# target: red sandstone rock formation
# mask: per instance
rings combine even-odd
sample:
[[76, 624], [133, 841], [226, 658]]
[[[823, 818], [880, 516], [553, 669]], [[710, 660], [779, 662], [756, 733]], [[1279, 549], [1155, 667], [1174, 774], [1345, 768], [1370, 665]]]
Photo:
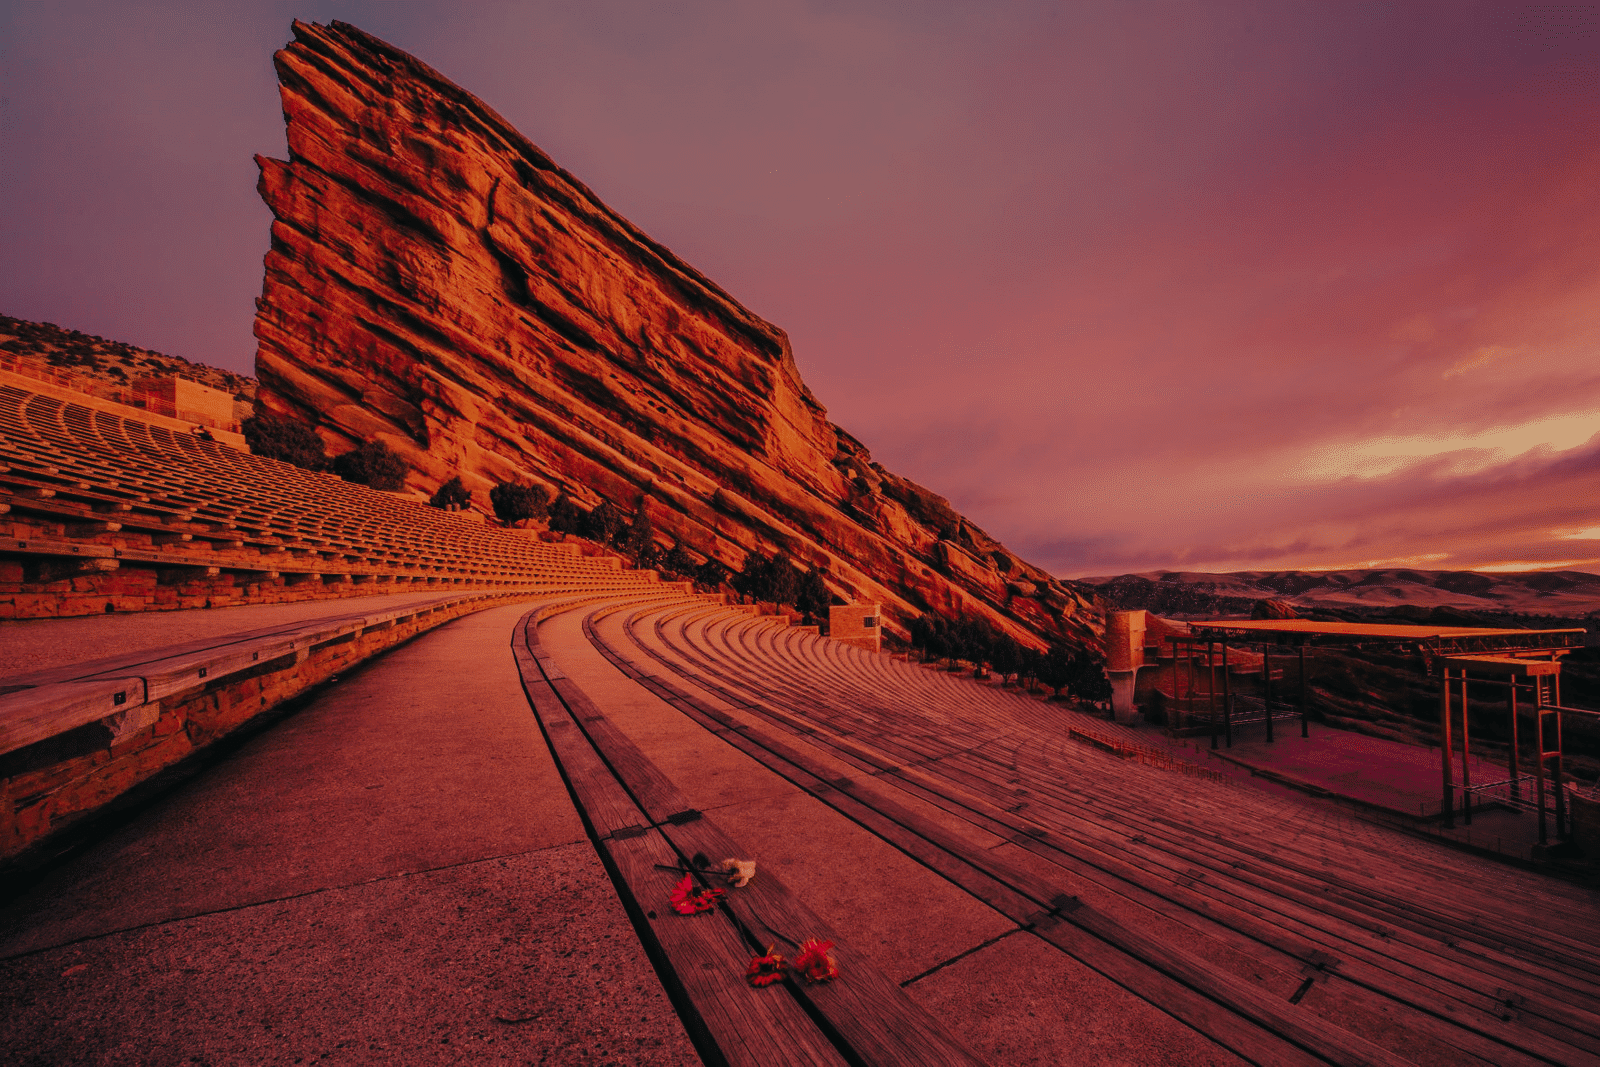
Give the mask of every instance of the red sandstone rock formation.
[[800, 565], [823, 565], [836, 592], [881, 603], [891, 628], [924, 610], [977, 613], [1012, 634], [1085, 640], [1098, 618], [1080, 593], [1017, 559], [933, 494], [880, 468], [862, 445], [834, 425], [797, 374], [786, 336], [608, 207], [483, 103], [417, 60], [347, 24], [296, 24], [294, 42], [276, 54], [290, 161], [259, 158], [261, 194], [275, 216], [255, 328], [261, 408], [313, 423], [336, 453], [370, 438], [382, 439], [414, 465], [413, 485], [429, 490], [458, 472], [481, 502], [493, 483], [518, 476], [568, 493], [590, 507], [605, 497], [626, 510], [647, 495], [655, 528], [737, 569], [748, 550], [785, 551]]

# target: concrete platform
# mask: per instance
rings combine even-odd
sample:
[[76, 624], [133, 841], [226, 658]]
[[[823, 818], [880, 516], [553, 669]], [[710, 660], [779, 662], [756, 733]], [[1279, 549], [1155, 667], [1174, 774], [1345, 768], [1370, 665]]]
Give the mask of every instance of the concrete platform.
[[[1495, 806], [1476, 806], [1471, 824], [1458, 814], [1453, 827], [1446, 827], [1437, 817], [1442, 803], [1440, 749], [1408, 745], [1310, 722], [1308, 738], [1301, 738], [1298, 720], [1277, 723], [1275, 741], [1267, 742], [1263, 723], [1236, 728], [1232, 747], [1210, 748], [1209, 738], [1171, 738], [1144, 723], [1135, 729], [1140, 742], [1166, 748], [1175, 755], [1280, 795], [1327, 795], [1347, 802], [1387, 823], [1516, 861], [1533, 862], [1538, 839], [1537, 814]], [[1472, 781], [1483, 782], [1504, 779], [1508, 773], [1506, 766], [1472, 756]], [[1546, 833], [1555, 841], [1553, 799]], [[1456, 751], [1453, 764], [1456, 783], [1460, 783], [1461, 759]]]
[[698, 1062], [579, 822], [522, 695], [509, 649], [510, 626], [527, 608], [513, 604], [456, 620], [343, 678], [309, 707], [248, 742], [232, 757], [59, 868], [0, 911], [0, 1043], [11, 1063], [600, 1063], [682, 1064]]

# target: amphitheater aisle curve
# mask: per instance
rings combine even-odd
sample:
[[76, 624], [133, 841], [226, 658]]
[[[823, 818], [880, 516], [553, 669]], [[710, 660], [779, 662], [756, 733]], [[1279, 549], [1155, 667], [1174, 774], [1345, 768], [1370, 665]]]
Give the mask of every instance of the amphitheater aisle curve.
[[297, 713], [245, 742], [229, 756], [42, 878], [0, 912], [0, 1046], [27, 1052], [22, 1062], [60, 1064], [137, 1059], [147, 1062], [272, 1062], [342, 1055], [352, 1061], [426, 1063], [608, 1060], [652, 1064], [698, 1063], [585, 834], [522, 693], [509, 645], [510, 631], [527, 604], [498, 606], [448, 623], [339, 678]]

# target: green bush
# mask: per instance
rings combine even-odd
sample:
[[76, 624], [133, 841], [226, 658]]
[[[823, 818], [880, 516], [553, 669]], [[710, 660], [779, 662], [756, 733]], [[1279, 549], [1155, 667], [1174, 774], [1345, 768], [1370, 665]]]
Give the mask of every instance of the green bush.
[[626, 555], [633, 560], [638, 567], [647, 568], [654, 566], [659, 555], [655, 544], [653, 526], [649, 518], [646, 502], [641, 498], [630, 523], [626, 529], [619, 534], [619, 546]]
[[490, 501], [496, 516], [503, 522], [509, 523], [525, 520], [543, 520], [550, 514], [550, 503], [548, 491], [542, 486], [537, 486], [519, 481], [499, 483], [489, 491]]
[[697, 588], [707, 592], [716, 592], [728, 581], [729, 573], [728, 568], [715, 558], [708, 558], [695, 569], [693, 577]]
[[690, 578], [695, 575], [696, 567], [693, 558], [684, 547], [679, 539], [675, 539], [672, 546], [662, 556], [657, 565], [663, 572], [681, 578]]
[[288, 463], [307, 470], [320, 471], [328, 468], [328, 460], [321, 440], [311, 427], [296, 421], [258, 413], [244, 420], [241, 429], [250, 450], [255, 455]]
[[549, 529], [554, 533], [565, 535], [581, 535], [585, 527], [586, 516], [584, 511], [563, 491], [549, 507]]
[[591, 540], [604, 545], [615, 545], [620, 535], [627, 526], [627, 522], [620, 510], [608, 500], [602, 500], [600, 504], [588, 514], [580, 532]]
[[383, 491], [401, 490], [410, 467], [380, 440], [369, 440], [350, 452], [343, 453], [332, 461], [333, 472], [347, 481]]
[[429, 501], [430, 505], [437, 508], [446, 509], [453, 507], [464, 508], [471, 504], [471, 494], [463, 485], [460, 476], [456, 475], [439, 486]]

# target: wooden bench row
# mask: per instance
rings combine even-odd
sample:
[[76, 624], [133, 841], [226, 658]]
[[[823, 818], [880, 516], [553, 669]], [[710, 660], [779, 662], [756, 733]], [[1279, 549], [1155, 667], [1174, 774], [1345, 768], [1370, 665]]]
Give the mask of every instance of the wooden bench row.
[[[979, 1061], [865, 956], [855, 950], [765, 868], [746, 886], [730, 890], [713, 913], [685, 918], [667, 907], [668, 896], [681, 875], [677, 870], [748, 853], [702, 813], [692, 810], [683, 795], [562, 671], [538, 643], [537, 624], [543, 612], [530, 612], [519, 634], [518, 659], [528, 696], [592, 837], [690, 1033], [707, 1061], [735, 1064], [975, 1064]], [[804, 937], [832, 940], [841, 978], [814, 986], [790, 978], [775, 987], [753, 988], [743, 978], [748, 962], [774, 944], [792, 957]]]
[[503, 531], [321, 475], [260, 459], [223, 446], [8, 386], [0, 390], [0, 485], [21, 510], [24, 501], [33, 501], [32, 510], [86, 522], [110, 521], [165, 537], [169, 527], [227, 548], [303, 546], [359, 564], [389, 563], [514, 577], [558, 556], [525, 535]]
[[[968, 752], [941, 738], [960, 726], [917, 689], [949, 690], [953, 680], [744, 617], [724, 616], [721, 626], [682, 628], [672, 649], [692, 665], [685, 675], [804, 743], [826, 745], [831, 755], [858, 760], [863, 782], [890, 781], [916, 798], [987, 829], [1080, 877], [1091, 878], [1184, 926], [1227, 932], [1223, 940], [1305, 966], [1316, 952], [1335, 958], [1314, 904], [1326, 897], [1312, 868], [1281, 870], [1276, 849], [1227, 849], [1211, 839], [1206, 817], [1186, 818], [1188, 803], [1167, 814], [1165, 827], [1140, 815], [1150, 804], [1162, 772], [1152, 768], [1093, 766], [1105, 758], [1044, 735], [1027, 739], [1023, 728], [1045, 706], [966, 682], [973, 721], [1008, 723], [1021, 736], [1008, 747]], [[1388, 928], [1374, 918], [1376, 901], [1350, 890], [1343, 934], [1362, 943], [1339, 942], [1339, 981], [1366, 982], [1412, 1008], [1407, 1023], [1425, 1037], [1498, 1062], [1535, 1062], [1541, 1057], [1581, 1058], [1592, 1051], [1595, 1028], [1593, 988], [1557, 965], [1553, 976], [1538, 967], [1465, 967], [1432, 930], [1405, 951], [1388, 948], [1390, 941], [1409, 936], [1400, 917], [1380, 908]], [[1489, 982], [1514, 984], [1524, 998], [1520, 1026], [1497, 1017]], [[689, 701], [684, 707], [735, 744], [752, 735]], [[847, 661], [886, 683], [867, 690], [830, 666]], [[1124, 796], [1093, 804], [1104, 782], [1136, 781]], [[820, 799], [851, 795], [822, 777]], [[1428, 984], [1429, 972], [1454, 964], [1452, 979]], [[1432, 1015], [1455, 1000], [1460, 1018], [1439, 1019]], [[1059, 783], [1092, 780], [1097, 787], [1074, 793]], [[629, 654], [661, 655], [640, 637]], [[901, 710], [877, 705], [898, 688]], [[1238, 796], [1213, 801], [1233, 807], [1232, 820], [1240, 821]], [[873, 789], [861, 788], [855, 801], [875, 805]], [[1016, 810], [1018, 780], [1026, 785], [1026, 807]], [[1308, 887], [1302, 900], [1290, 899], [1296, 882]], [[1186, 799], [1210, 791], [1185, 783]], [[1281, 922], [1296, 932], [1283, 937], [1273, 931]], [[708, 629], [729, 642], [718, 651]], [[1282, 916], [1286, 909], [1300, 914], [1299, 924]], [[1240, 917], [1274, 914], [1262, 923]], [[1571, 956], [1557, 951], [1559, 963], [1572, 964]], [[1511, 941], [1529, 933], [1512, 930]]]

